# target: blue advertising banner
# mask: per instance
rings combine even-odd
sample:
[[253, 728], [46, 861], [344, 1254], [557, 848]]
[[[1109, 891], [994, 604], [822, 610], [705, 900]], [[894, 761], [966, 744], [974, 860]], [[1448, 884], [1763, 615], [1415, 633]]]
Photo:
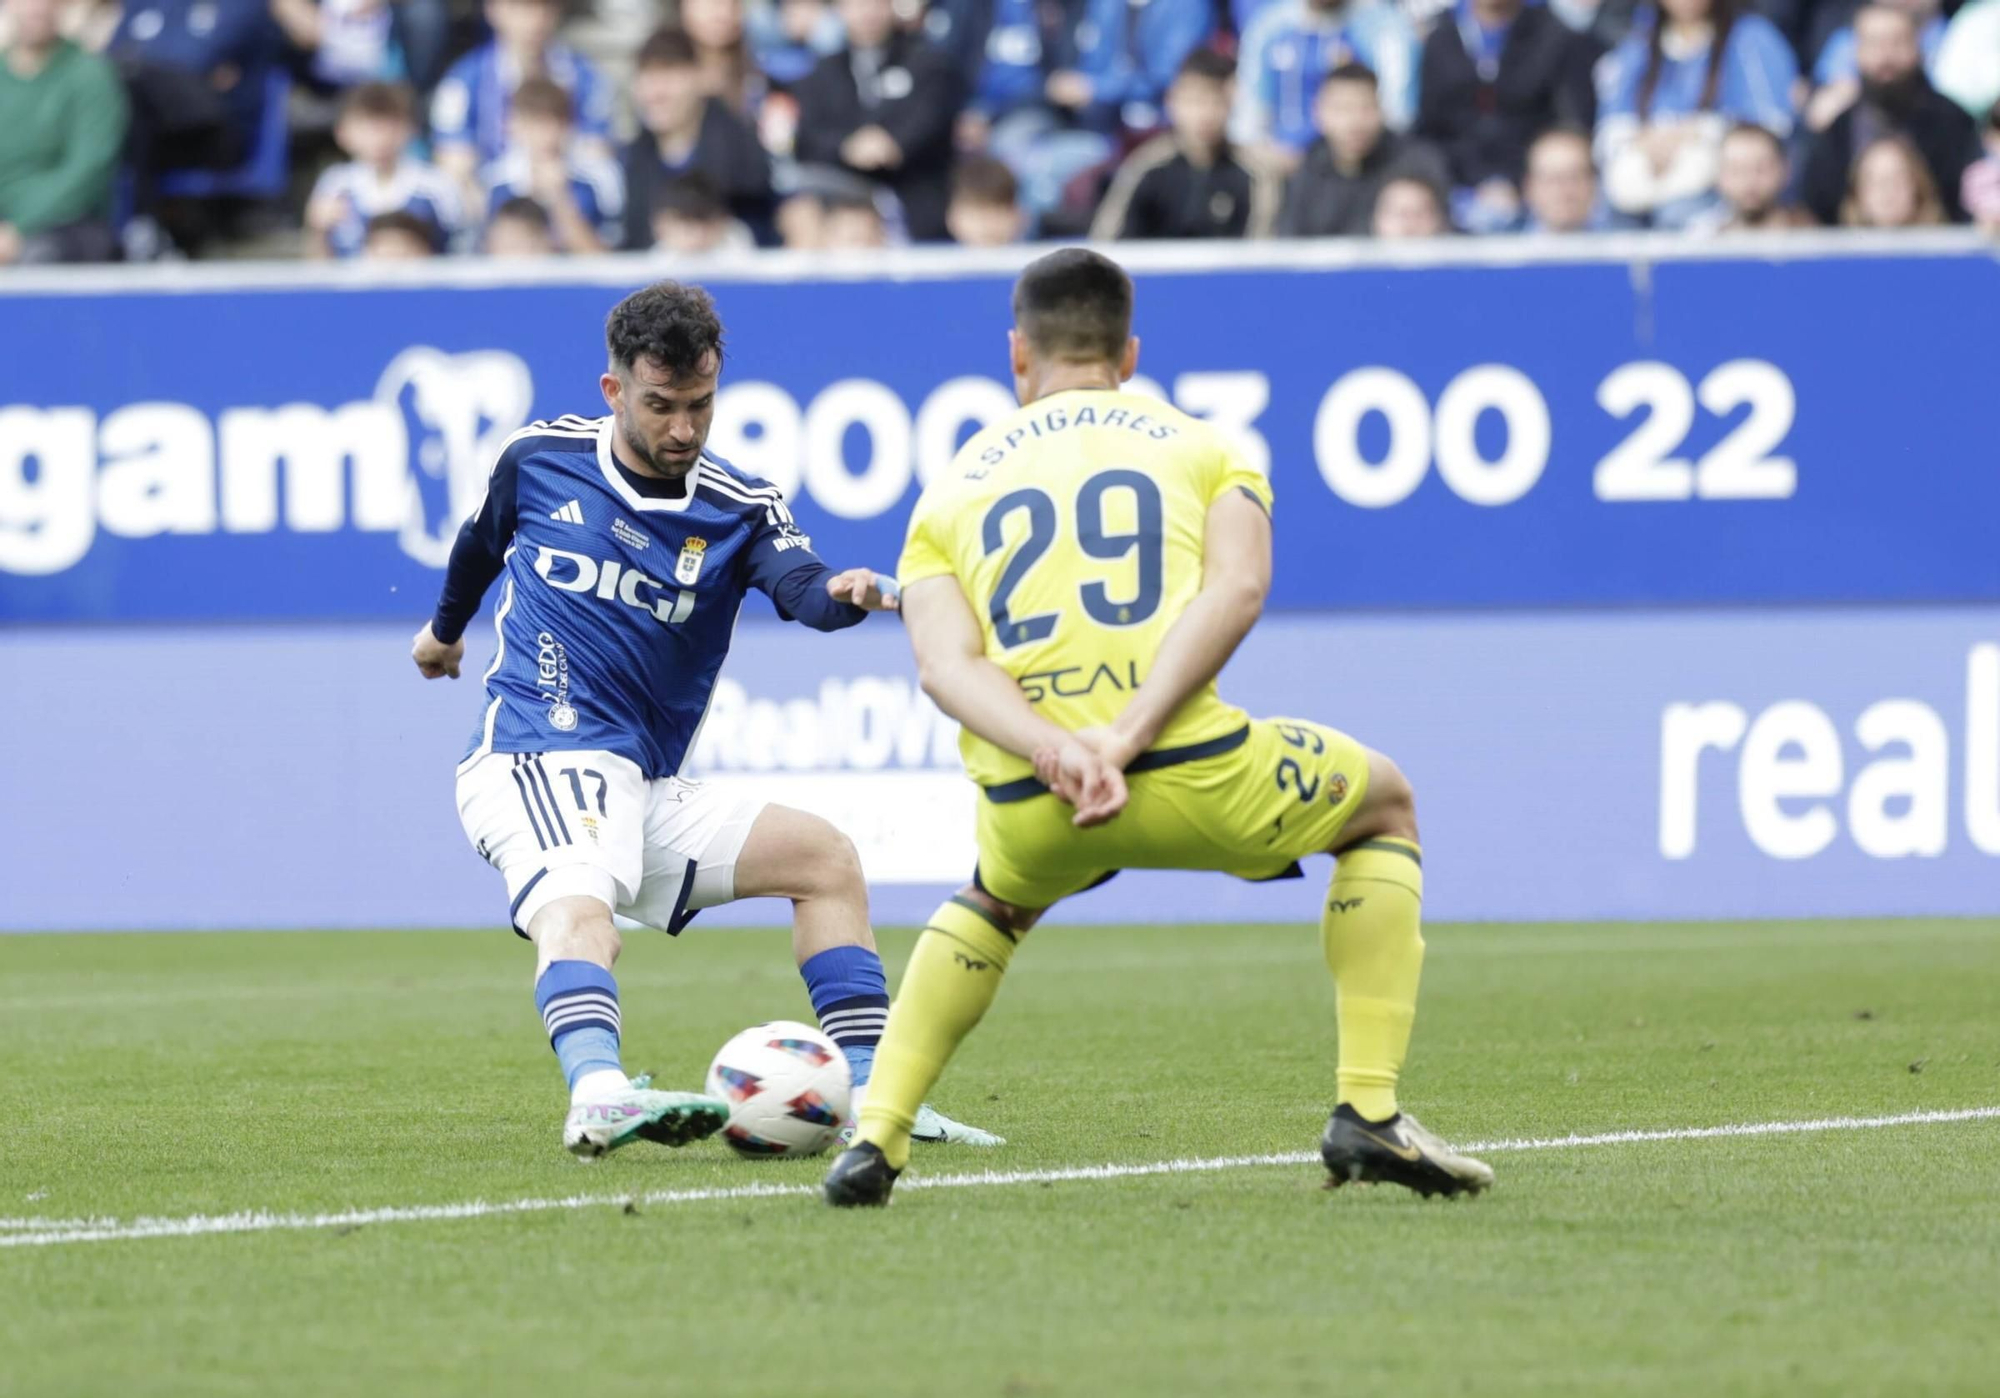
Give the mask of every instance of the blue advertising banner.
[[[1328, 720], [1393, 755], [1413, 779], [1426, 852], [1426, 915], [1442, 921], [2000, 914], [2000, 607], [1265, 618], [1223, 676], [1223, 692], [1257, 712]], [[0, 742], [0, 929], [484, 925], [506, 940], [501, 880], [468, 848], [455, 816], [452, 772], [481, 705], [475, 681], [422, 683], [408, 662], [406, 625], [35, 629], [8, 638]], [[955, 730], [916, 689], [901, 628], [880, 619], [833, 637], [771, 622], [744, 625], [689, 770], [830, 817], [857, 841], [883, 925], [919, 922], [971, 868], [974, 791], [956, 768]], [[1220, 876], [1132, 872], [1065, 905], [1052, 921], [1315, 921], [1329, 862], [1316, 860], [1306, 882], [1249, 885]], [[696, 926], [786, 920], [788, 905], [770, 901], [705, 912]]]
[[[1228, 430], [1272, 474], [1278, 494], [1277, 608], [2000, 600], [2000, 433], [1993, 416], [1991, 326], [2000, 323], [2000, 262], [1964, 242], [1905, 256], [1808, 238], [1809, 255], [1720, 254], [1643, 241], [1545, 257], [1475, 250], [1394, 268], [1348, 251], [1136, 252], [1143, 371], [1152, 389]], [[495, 284], [493, 267], [366, 280], [367, 273], [201, 276], [172, 292], [117, 278], [13, 279], [0, 292], [0, 334], [11, 353], [0, 391], [0, 622], [420, 619], [429, 609], [454, 527], [476, 500], [498, 443], [533, 417], [600, 412], [601, 319], [650, 264], [610, 260], [567, 270], [565, 283]], [[708, 277], [729, 327], [730, 357], [711, 447], [784, 488], [829, 561], [891, 566], [916, 489], [974, 429], [1012, 407], [1004, 354], [1011, 261], [941, 261], [917, 255], [809, 277], [797, 263], [718, 263]]]

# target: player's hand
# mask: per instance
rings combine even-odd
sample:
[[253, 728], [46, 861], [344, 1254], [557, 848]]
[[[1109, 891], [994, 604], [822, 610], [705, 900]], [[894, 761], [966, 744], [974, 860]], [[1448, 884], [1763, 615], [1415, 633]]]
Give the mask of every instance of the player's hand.
[[1076, 808], [1072, 823], [1081, 829], [1105, 824], [1119, 814], [1128, 802], [1129, 794], [1123, 772], [1074, 735], [1063, 742], [1037, 750], [1033, 755], [1037, 776], [1059, 798]]
[[465, 646], [462, 638], [448, 645], [439, 641], [434, 635], [428, 621], [415, 636], [412, 649], [412, 658], [423, 677], [430, 680], [442, 677], [459, 678]]
[[869, 612], [896, 611], [900, 610], [900, 596], [893, 579], [887, 579], [867, 568], [848, 569], [826, 580], [828, 594], [836, 600], [858, 606]]
[[1114, 728], [1107, 726], [1090, 728], [1078, 731], [1075, 736], [1077, 740], [1089, 748], [1122, 773], [1144, 749], [1146, 745]]

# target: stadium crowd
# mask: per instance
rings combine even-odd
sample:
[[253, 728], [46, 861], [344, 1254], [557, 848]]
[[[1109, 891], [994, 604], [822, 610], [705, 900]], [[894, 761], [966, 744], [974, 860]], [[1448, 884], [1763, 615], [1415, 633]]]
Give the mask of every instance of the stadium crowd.
[[535, 256], [653, 247], [678, 256], [727, 247], [860, 248], [949, 241], [986, 247], [1039, 236], [1125, 239], [1564, 234], [1619, 229], [1902, 228], [1970, 221], [2000, 234], [2000, 0], [1628, 0], [602, 0], [576, 13], [555, 0], [0, 0], [0, 265], [302, 250], [322, 257]]

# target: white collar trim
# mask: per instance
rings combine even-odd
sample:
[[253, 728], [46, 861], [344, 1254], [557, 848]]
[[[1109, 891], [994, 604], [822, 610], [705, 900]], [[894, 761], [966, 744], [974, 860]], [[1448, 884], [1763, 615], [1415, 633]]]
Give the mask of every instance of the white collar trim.
[[634, 511], [651, 512], [683, 512], [695, 497], [695, 491], [700, 484], [706, 455], [700, 454], [685, 479], [686, 491], [681, 497], [659, 498], [640, 495], [627, 481], [613, 458], [612, 439], [616, 421], [615, 416], [607, 416], [602, 422], [597, 439], [597, 459], [604, 478], [618, 496]]

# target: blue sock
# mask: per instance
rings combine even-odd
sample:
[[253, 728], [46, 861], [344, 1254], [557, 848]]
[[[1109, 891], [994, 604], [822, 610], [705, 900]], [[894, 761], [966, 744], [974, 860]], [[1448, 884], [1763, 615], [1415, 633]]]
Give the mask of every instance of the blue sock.
[[831, 948], [808, 959], [800, 968], [822, 1030], [840, 1047], [848, 1061], [854, 1086], [865, 1085], [870, 1078], [876, 1049], [886, 1024], [889, 1002], [884, 971], [878, 954], [872, 949], [852, 945]]
[[610, 970], [582, 960], [552, 961], [535, 985], [535, 1000], [568, 1083], [573, 1088], [585, 1073], [609, 1070], [623, 1073], [619, 1047], [620, 1018], [616, 982]]

